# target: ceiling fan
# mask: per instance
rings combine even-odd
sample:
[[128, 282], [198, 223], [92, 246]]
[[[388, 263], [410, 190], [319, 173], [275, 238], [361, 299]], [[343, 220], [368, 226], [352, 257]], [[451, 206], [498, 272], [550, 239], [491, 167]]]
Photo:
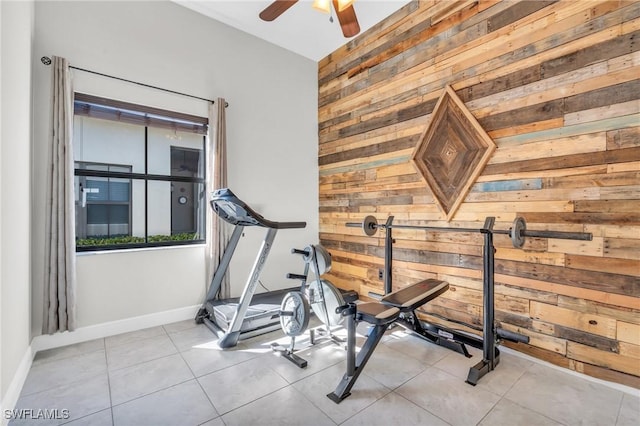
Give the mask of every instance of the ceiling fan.
[[[332, 4], [335, 11], [343, 33], [344, 37], [349, 38], [357, 35], [360, 31], [360, 27], [353, 6], [354, 0], [314, 0], [313, 7], [326, 13], [331, 13], [330, 5]], [[276, 0], [265, 8], [258, 16], [265, 21], [272, 21], [277, 18], [297, 2], [299, 0]]]

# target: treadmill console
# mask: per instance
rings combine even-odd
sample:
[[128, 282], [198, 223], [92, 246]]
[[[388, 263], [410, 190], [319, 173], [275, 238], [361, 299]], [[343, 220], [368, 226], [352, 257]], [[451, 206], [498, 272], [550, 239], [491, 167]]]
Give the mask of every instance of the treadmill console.
[[306, 227], [306, 222], [277, 222], [268, 220], [258, 213], [251, 209], [248, 205], [238, 198], [235, 195], [229, 188], [223, 188], [214, 191], [211, 196], [210, 205], [219, 217], [232, 225], [251, 226], [258, 226], [281, 229], [286, 228], [302, 228]]
[[222, 188], [213, 192], [210, 203], [214, 211], [224, 220], [229, 223], [234, 225], [253, 226], [261, 226], [257, 218], [263, 219], [263, 217], [249, 208], [242, 200], [238, 199], [230, 189], [226, 188]]

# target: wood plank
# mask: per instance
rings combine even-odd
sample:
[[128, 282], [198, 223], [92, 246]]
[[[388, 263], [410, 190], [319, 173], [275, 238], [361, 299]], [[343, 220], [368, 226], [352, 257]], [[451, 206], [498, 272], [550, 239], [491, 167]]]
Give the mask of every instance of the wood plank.
[[462, 305], [471, 305], [482, 306], [483, 296], [482, 291], [473, 290], [463, 287], [459, 287], [454, 285], [450, 285], [449, 290], [439, 297], [440, 297], [446, 300], [451, 300], [459, 302]]
[[[585, 69], [554, 77], [540, 82], [533, 83], [495, 95], [482, 98], [482, 102], [475, 100], [468, 103], [468, 107], [479, 120], [484, 117], [528, 106], [535, 102], [539, 104], [585, 93], [597, 89], [635, 80], [640, 72], [640, 67], [632, 66], [610, 73], [608, 63], [597, 63]], [[629, 55], [635, 63], [640, 55], [640, 51]]]
[[[429, 21], [424, 21], [429, 25], [425, 27], [417, 26], [405, 33], [402, 37], [393, 38], [393, 42], [377, 47], [375, 56], [370, 54], [370, 58], [361, 62], [347, 71], [347, 77], [351, 78], [367, 70], [383, 63], [404, 52], [412, 47], [421, 43], [433, 37], [437, 34], [441, 33], [444, 29], [456, 24], [465, 19], [476, 14], [478, 7], [477, 2], [441, 2], [441, 6], [447, 8], [434, 14]], [[456, 13], [453, 17], [447, 16]], [[442, 21], [449, 17], [446, 21]]]
[[640, 113], [640, 100], [636, 99], [630, 101], [608, 105], [596, 108], [565, 114], [564, 121], [566, 125], [573, 125], [587, 122], [596, 121], [608, 118], [612, 118], [631, 114]]
[[633, 296], [628, 296], [619, 294], [609, 293], [603, 290], [598, 290], [587, 288], [583, 288], [567, 285], [554, 283], [536, 279], [523, 277], [506, 275], [497, 273], [495, 277], [496, 282], [553, 293], [586, 299], [627, 308], [637, 308], [638, 304], [638, 298]]
[[570, 254], [586, 256], [603, 256], [604, 250], [604, 243], [603, 239], [599, 237], [595, 237], [592, 241], [583, 241], [567, 240], [553, 239], [548, 241], [548, 251], [550, 252]]
[[575, 361], [571, 363], [570, 367], [576, 371], [600, 379], [640, 389], [640, 378], [604, 367], [605, 368], [593, 364]]
[[[483, 221], [488, 216], [496, 215], [497, 212], [511, 213], [513, 217], [502, 220], [496, 220], [499, 222], [505, 222], [504, 230], [511, 226], [517, 212], [522, 211], [557, 212], [570, 212], [574, 211], [574, 202], [567, 202], [566, 200], [554, 201], [546, 201], [541, 202], [533, 200], [521, 201], [510, 201], [506, 199], [498, 205], [494, 202], [476, 202], [463, 204], [461, 211], [468, 209], [480, 215], [479, 221]], [[501, 191], [493, 191], [498, 193]], [[527, 199], [523, 197], [519, 199]]]
[[634, 324], [622, 321], [618, 321], [617, 328], [617, 338], [618, 340], [636, 345], [640, 345], [640, 324], [636, 323]]
[[583, 153], [602, 152], [607, 150], [607, 145], [606, 132], [600, 132], [596, 133], [590, 133], [551, 140], [525, 143], [520, 144], [516, 146], [509, 146], [499, 145], [489, 163], [490, 164], [531, 160], [536, 159], [580, 154]]
[[542, 189], [542, 181], [539, 177], [534, 179], [517, 179], [477, 183], [471, 188], [471, 192], [487, 192], [506, 191], [523, 190]]
[[619, 354], [627, 357], [634, 358], [640, 361], [640, 346], [627, 343], [622, 341], [618, 343], [619, 349]]
[[[429, 303], [424, 307], [425, 311], [441, 318], [449, 318], [453, 324], [457, 324], [464, 323], [479, 328], [481, 325], [481, 315], [475, 314], [471, 314], [467, 312], [456, 309], [451, 305], [451, 303], [446, 306], [440, 306], [439, 304]], [[455, 328], [471, 329], [477, 333], [479, 332], [472, 327], [458, 327]]]
[[[607, 257], [624, 259], [635, 260], [640, 260], [640, 239], [614, 238], [609, 238], [604, 240], [604, 256]], [[640, 272], [640, 263], [638, 263], [638, 269]]]
[[369, 157], [370, 162], [363, 163], [359, 163], [355, 160], [350, 160], [323, 166], [320, 166], [320, 176], [325, 176], [335, 174], [376, 168], [408, 162], [412, 149], [405, 150], [389, 153], [394, 155], [392, 156], [388, 154], [377, 155]]
[[[544, 18], [530, 23], [525, 20], [526, 24], [509, 32], [509, 36], [499, 40], [493, 40], [484, 44], [482, 50], [478, 49], [479, 54], [453, 66], [454, 70], [474, 68], [474, 72], [479, 73], [489, 69], [493, 69], [505, 63], [498, 60], [488, 60], [480, 54], [486, 51], [509, 52], [512, 60], [520, 55], [530, 56], [532, 52], [537, 52], [545, 50], [544, 45], [549, 43], [553, 46], [571, 41], [596, 29], [604, 29], [614, 24], [614, 19], [620, 19], [625, 11], [631, 19], [639, 13], [634, 7], [624, 8], [603, 16], [594, 17], [594, 19], [587, 18], [585, 23], [583, 11], [588, 4], [583, 2], [575, 2], [570, 5], [566, 5], [562, 10], [553, 11], [557, 3], [542, 10], [542, 12], [554, 12]], [[546, 40], [551, 34], [555, 34], [554, 40]], [[534, 50], [531, 45], [540, 44]], [[442, 61], [443, 66], [449, 65], [446, 61]], [[561, 12], [566, 19], [560, 17]], [[572, 27], [572, 31], [564, 31]], [[538, 14], [534, 13], [530, 17]], [[620, 35], [616, 31], [616, 36]]]
[[[638, 323], [639, 319], [638, 315], [640, 312], [640, 305], [638, 305], [638, 309], [624, 308], [595, 301], [586, 300], [581, 298], [559, 295], [557, 299], [557, 306], [580, 312], [606, 316], [607, 317], [614, 318], [619, 321], [624, 321], [632, 323]], [[617, 327], [619, 328], [619, 323]]]
[[502, 12], [493, 16], [487, 20], [487, 25], [490, 32], [495, 31], [519, 20], [555, 2], [556, 1], [525, 1], [515, 3], [515, 4]]
[[535, 290], [497, 283], [495, 286], [495, 293], [510, 296], [519, 297], [525, 299], [533, 300], [554, 305], [558, 304], [558, 295], [542, 291]]
[[[569, 85], [572, 87], [576, 86], [585, 81], [590, 81], [590, 91], [595, 86], [594, 81], [598, 78], [604, 78], [607, 74], [608, 69], [607, 62], [600, 62], [585, 67], [549, 78], [522, 85], [490, 95], [484, 97], [471, 100], [467, 103], [468, 108], [473, 111], [475, 116], [480, 118], [485, 116], [519, 108], [536, 103], [546, 102], [554, 99], [558, 99], [566, 96], [569, 92], [565, 89], [562, 96], [554, 98], [548, 96], [555, 93], [555, 89]], [[533, 93], [537, 94], [536, 102], [531, 102], [530, 98]], [[546, 96], [540, 97], [541, 93]]]
[[342, 162], [347, 160], [358, 159], [397, 151], [405, 149], [413, 148], [416, 144], [418, 137], [414, 135], [414, 136], [405, 137], [377, 144], [360, 147], [356, 149], [346, 150], [340, 152], [319, 157], [319, 165], [324, 165]]
[[[607, 167], [606, 170], [599, 170], [600, 173], [588, 175], [581, 175], [554, 177], [545, 179], [543, 188], [562, 188], [609, 187], [620, 187], [638, 184], [640, 177], [640, 172], [623, 172], [619, 173], [613, 172]], [[636, 211], [633, 200], [573, 200], [574, 211], [579, 212], [616, 212], [627, 211], [632, 212]], [[627, 205], [631, 207], [624, 207]]]
[[375, 55], [377, 51], [385, 49], [380, 47], [391, 40], [401, 36], [415, 26], [423, 22], [430, 23], [430, 17], [440, 6], [434, 1], [411, 2], [396, 12], [387, 19], [377, 24], [371, 29], [342, 47], [332, 54], [332, 61], [324, 63], [319, 73], [319, 79], [320, 83], [326, 82], [332, 79], [340, 79], [358, 58], [367, 58]]
[[591, 233], [595, 236], [598, 236], [606, 238], [640, 238], [640, 228], [635, 227], [631, 227], [613, 224], [601, 224], [597, 225], [593, 224], [584, 224], [584, 231]]
[[434, 273], [439, 275], [455, 275], [470, 278], [481, 279], [482, 273], [480, 269], [470, 269], [459, 267], [444, 265], [438, 265], [430, 263], [422, 263], [402, 261], [394, 259], [394, 265], [401, 266], [412, 269]]
[[558, 351], [537, 347], [532, 344], [515, 343], [513, 342], [505, 341], [501, 344], [515, 351], [523, 353], [553, 364], [565, 368], [570, 368], [571, 364], [570, 360], [565, 357], [566, 351], [566, 343], [558, 342], [558, 345], [563, 345], [563, 347], [558, 349]]
[[424, 126], [422, 122], [417, 124], [409, 122], [408, 126], [406, 121], [402, 126], [397, 126], [393, 128], [388, 132], [374, 132], [363, 135], [356, 135], [347, 138], [343, 138], [329, 142], [321, 142], [319, 146], [319, 155], [321, 156], [358, 148], [381, 143], [400, 138], [412, 136], [418, 136], [422, 133]]
[[637, 359], [605, 351], [600, 350], [581, 344], [568, 341], [567, 344], [567, 357], [592, 364], [599, 365], [612, 369], [637, 376], [640, 376], [640, 364]]
[[[496, 274], [510, 274], [521, 279], [536, 279], [554, 281], [561, 284], [580, 287], [582, 289], [591, 289], [611, 293], [636, 297], [640, 297], [640, 281], [629, 276], [602, 273], [590, 271], [589, 272], [556, 267], [556, 266], [539, 264], [533, 265], [525, 263], [505, 260], [495, 264]], [[399, 250], [394, 252], [395, 258], [407, 261], [459, 267], [466, 268], [480, 269], [480, 259], [471, 256], [461, 255], [457, 258], [453, 256], [435, 252], [417, 252], [410, 250]]]
[[[576, 45], [576, 47], [571, 51], [581, 50], [579, 49], [583, 48], [587, 46], [580, 46]], [[447, 52], [447, 54], [451, 54], [451, 57], [457, 57], [456, 52]], [[599, 35], [598, 38], [600, 41], [607, 38], [602, 36], [603, 35]], [[495, 66], [490, 68], [490, 69], [494, 70], [500, 68], [500, 67]], [[352, 106], [346, 109], [345, 111], [353, 110], [353, 104]], [[545, 49], [543, 49], [535, 48], [537, 49], [533, 49], [533, 51], [541, 51]], [[491, 79], [484, 75], [483, 80]], [[616, 33], [611, 33], [614, 37], [619, 35]], [[433, 72], [429, 72], [428, 74], [434, 74]], [[342, 94], [342, 98], [344, 99], [344, 94]], [[468, 48], [469, 46], [465, 47]], [[593, 29], [593, 27], [590, 28]], [[559, 44], [562, 45], [562, 43]]]
[[554, 336], [556, 336], [569, 342], [574, 342], [578, 343], [609, 352], [620, 353], [619, 344], [617, 340], [610, 338], [595, 335], [591, 333], [564, 326], [556, 325], [554, 328]]
[[633, 128], [618, 129], [607, 132], [607, 150], [626, 148], [638, 146], [640, 143], [640, 127], [631, 127]]
[[495, 141], [499, 147], [508, 144], [514, 144], [550, 140], [558, 138], [563, 138], [596, 132], [617, 130], [629, 127], [637, 127], [637, 124], [640, 119], [640, 114], [626, 116], [601, 120], [594, 122], [586, 123], [570, 126], [564, 126], [561, 128], [544, 130], [501, 138]]
[[[507, 324], [502, 323], [502, 327], [507, 330], [522, 334], [529, 337], [529, 344], [531, 347], [535, 347], [539, 350], [543, 350], [548, 351], [554, 354], [565, 355], [567, 342], [566, 340], [547, 334], [519, 327], [511, 327]], [[539, 324], [530, 328], [539, 329], [544, 328]], [[549, 361], [546, 357], [542, 359]], [[518, 346], [523, 349], [519, 344]]]
[[462, 246], [458, 243], [444, 243], [441, 241], [436, 242], [424, 241], [411, 241], [398, 239], [394, 247], [394, 248], [403, 249], [424, 250], [445, 253], [449, 253], [454, 252], [454, 253], [478, 256], [482, 254], [482, 248], [478, 246], [474, 246], [466, 245]]
[[614, 319], [588, 313], [577, 313], [572, 310], [531, 300], [530, 305], [530, 314], [531, 318], [571, 328], [588, 332], [593, 334], [610, 338], [616, 338], [616, 320]]
[[[440, 55], [432, 59], [437, 63], [444, 61], [449, 58], [455, 58], [459, 57], [461, 52], [467, 51], [474, 46], [482, 46], [487, 44], [487, 38], [481, 39], [478, 37], [475, 38], [457, 48], [452, 49], [450, 48], [446, 50]], [[520, 21], [524, 24], [546, 16], [552, 15], [555, 10], [551, 9], [543, 13], [537, 12], [532, 14], [523, 20]], [[490, 39], [496, 39], [508, 33], [509, 31], [505, 29], [501, 29], [492, 33]], [[378, 85], [382, 82], [388, 83], [388, 76], [383, 79], [379, 80]], [[348, 93], [341, 93], [339, 97], [343, 99], [350, 94]], [[424, 50], [428, 52], [434, 49], [426, 49], [424, 46], [422, 50]], [[422, 58], [422, 61], [427, 61], [430, 59], [428, 58]], [[374, 85], [370, 85], [368, 89], [374, 89]], [[547, 22], [543, 22], [539, 25], [544, 26]], [[435, 74], [431, 70], [428, 74]], [[402, 75], [401, 71], [398, 75]]]
[[511, 173], [505, 173], [498, 175], [486, 175], [480, 176], [477, 180], [477, 182], [489, 182], [501, 179], [525, 179], [538, 178], [561, 177], [565, 177], [577, 175], [598, 174], [612, 173], [615, 172], [606, 165], [599, 165], [595, 166], [588, 166], [549, 170], [542, 171]]
[[[589, 49], [598, 44], [611, 42], [611, 40], [631, 35], [629, 39], [623, 39], [625, 43], [629, 43], [632, 47], [634, 43], [634, 36], [629, 34], [638, 30], [635, 26], [636, 22], [633, 18], [630, 22], [633, 25], [627, 25], [623, 24], [622, 30], [620, 31], [609, 28], [586, 34], [581, 38], [573, 38], [569, 40], [564, 40], [564, 43], [559, 42], [553, 47], [544, 48], [535, 44], [532, 46], [528, 46], [535, 54], [536, 61], [546, 64], [545, 69], [550, 67], [554, 68], [553, 62], [566, 55], [576, 55], [576, 53]], [[521, 58], [521, 60], [489, 69], [484, 72], [470, 75], [465, 78], [464, 82], [454, 86], [456, 89], [470, 85], [478, 84], [484, 81], [488, 81], [493, 79], [497, 76], [508, 74], [531, 66], [533, 62], [527, 57]], [[570, 63], [575, 61], [576, 57], [567, 57], [566, 62]], [[614, 56], [619, 56], [620, 50], [614, 48], [615, 51]], [[632, 48], [623, 53], [627, 53], [634, 50]], [[566, 68], [561, 71], [566, 73]], [[605, 50], [611, 47], [606, 46]], [[552, 61], [548, 63], [544, 61]]]
[[504, 138], [508, 136], [512, 136], [550, 129], [556, 129], [562, 127], [564, 123], [564, 119], [560, 117], [549, 119], [541, 119], [540, 117], [536, 117], [537, 121], [520, 125], [513, 123], [509, 126], [501, 129], [489, 130], [484, 127], [490, 137], [494, 140]]
[[500, 294], [495, 294], [495, 309], [505, 311], [514, 314], [529, 317], [529, 300], [518, 297]]
[[501, 163], [490, 163], [485, 168], [484, 173], [489, 174], [500, 174], [504, 172], [512, 172], [516, 171], [521, 172], [555, 169], [563, 169], [570, 165], [570, 167], [577, 167], [599, 165], [611, 163], [623, 163], [629, 161], [640, 161], [640, 148], [626, 148], [613, 151], [595, 152], [578, 155], [566, 155], [549, 158], [543, 158], [530, 161], [525, 160]]
[[601, 257], [585, 256], [570, 254], [565, 254], [566, 266], [575, 269], [587, 270], [634, 276], [640, 276], [640, 266], [637, 261], [628, 259], [620, 259], [608, 257]]
[[[492, 202], [502, 201], [503, 202], [515, 203], [519, 200], [524, 199], [534, 202], [552, 201], [559, 200], [582, 200], [601, 199], [602, 190], [599, 188], [595, 187], [590, 189], [578, 188], [572, 188], [548, 189], [525, 191], [510, 191], [498, 193], [492, 192], [486, 193], [476, 192], [468, 194], [465, 201], [469, 203]], [[540, 210], [536, 208], [534, 211]]]
[[539, 222], [554, 223], [568, 223], [591, 224], [627, 225], [636, 226], [640, 225], [640, 212], [614, 213], [570, 213], [572, 214], [550, 212], [545, 213], [530, 212], [532, 213], [523, 213], [531, 223]]
[[[495, 255], [496, 260], [509, 260], [521, 262], [534, 263], [559, 266], [565, 266], [565, 253], [541, 252], [531, 252], [530, 247], [526, 247], [525, 250], [509, 248], [497, 248]], [[544, 245], [546, 251], [547, 244]]]

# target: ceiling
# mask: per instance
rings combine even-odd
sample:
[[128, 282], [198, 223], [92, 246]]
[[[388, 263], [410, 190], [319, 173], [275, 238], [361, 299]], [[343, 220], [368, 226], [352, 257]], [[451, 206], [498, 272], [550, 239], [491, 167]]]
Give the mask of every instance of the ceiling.
[[[257, 15], [273, 1], [249, 0], [173, 0], [178, 4], [260, 38], [313, 60], [318, 61], [349, 41], [342, 34], [339, 23], [333, 11], [333, 22], [330, 22], [330, 16], [314, 9], [311, 0], [301, 0], [272, 22], [262, 21]], [[355, 0], [354, 7], [362, 33], [411, 1], [409, 0]]]

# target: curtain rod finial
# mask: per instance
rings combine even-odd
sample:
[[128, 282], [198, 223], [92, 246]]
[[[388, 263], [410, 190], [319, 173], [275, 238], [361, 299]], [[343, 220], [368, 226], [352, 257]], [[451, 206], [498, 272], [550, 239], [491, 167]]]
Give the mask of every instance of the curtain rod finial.
[[49, 57], [45, 56], [44, 55], [41, 59], [41, 61], [43, 64], [48, 66], [49, 65], [53, 62], [52, 61]]

